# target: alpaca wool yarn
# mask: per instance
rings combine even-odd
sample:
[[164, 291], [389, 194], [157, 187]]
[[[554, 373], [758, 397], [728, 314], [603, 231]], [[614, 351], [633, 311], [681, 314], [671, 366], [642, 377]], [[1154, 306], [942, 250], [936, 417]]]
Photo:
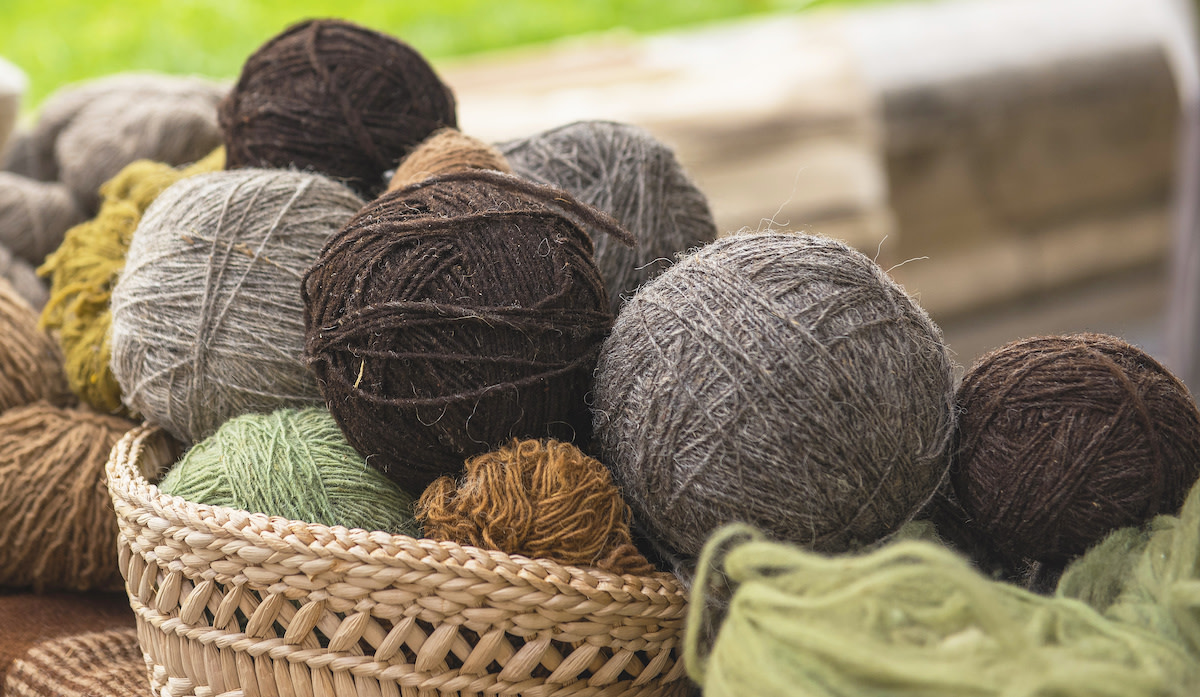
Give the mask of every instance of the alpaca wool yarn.
[[607, 216], [576, 202], [567, 193], [497, 172], [473, 170], [439, 176], [385, 195], [363, 208], [328, 245], [303, 280], [306, 334], [305, 357], [319, 379], [326, 402], [351, 442], [369, 461], [409, 491], [421, 491], [438, 476], [460, 472], [465, 458], [495, 449], [514, 438], [586, 439], [590, 424], [585, 401], [599, 345], [612, 323], [603, 283], [594, 264], [590, 239], [581, 226], [594, 226], [628, 240], [628, 235]]
[[101, 412], [132, 416], [122, 403], [120, 388], [110, 366], [111, 293], [123, 269], [134, 232], [146, 209], [170, 185], [184, 178], [224, 168], [224, 149], [218, 148], [202, 160], [182, 169], [144, 159], [131, 163], [100, 189], [104, 199], [97, 216], [68, 230], [59, 248], [47, 258], [38, 271], [51, 280], [50, 300], [43, 309], [40, 322], [43, 327], [56, 333], [63, 351], [67, 376], [71, 389], [84, 401]]
[[689, 255], [645, 286], [624, 306], [600, 354], [594, 389], [594, 424], [600, 459], [610, 466], [639, 523], [684, 576], [711, 532], [726, 522], [745, 521], [778, 539], [829, 552], [843, 551], [877, 541], [901, 528], [932, 497], [947, 468], [947, 449], [954, 425], [952, 365], [938, 327], [871, 259], [835, 240], [799, 234], [763, 233], [725, 237]]
[[39, 311], [45, 304], [48, 298], [48, 290], [45, 285], [38, 277], [34, 267], [24, 260], [16, 257], [12, 252], [0, 244], [0, 277], [9, 283], [16, 294], [26, 301], [35, 311]]
[[[196, 101], [207, 103], [213, 112], [228, 87], [208, 79], [152, 73], [121, 73], [62, 87], [45, 100], [17, 158], [20, 166], [13, 169], [40, 181], [64, 181], [60, 156], [65, 154], [82, 164], [93, 145], [82, 134], [95, 133], [108, 143], [100, 145], [101, 151], [124, 150], [129, 153], [127, 161], [108, 164], [110, 174], [99, 176], [94, 183], [97, 187], [131, 161], [138, 159], [149, 159], [178, 164], [194, 160], [215, 148], [219, 141], [199, 150], [191, 159], [172, 161], [163, 153], [153, 152], [153, 144], [159, 144], [171, 151], [179, 147], [173, 140], [191, 141], [192, 133], [178, 126], [185, 123], [189, 128], [195, 123], [189, 119], [176, 119], [169, 104], [177, 99], [187, 111]], [[70, 130], [77, 130], [72, 148], [59, 147], [59, 139]], [[160, 118], [150, 118], [141, 104], [153, 105]], [[128, 115], [114, 115], [112, 104], [124, 104]], [[92, 113], [90, 108], [99, 102], [108, 104]], [[117, 146], [121, 139], [128, 139], [129, 147]], [[104, 121], [116, 117], [116, 122]]]
[[385, 189], [384, 171], [393, 169], [401, 158], [436, 129], [457, 126], [454, 95], [417, 51], [393, 37], [340, 20], [309, 20], [290, 27], [260, 47], [244, 64], [239, 80], [220, 108], [220, 121], [228, 154], [228, 168], [252, 167], [291, 168], [317, 171], [339, 180], [370, 198]]
[[323, 406], [300, 409], [281, 409], [269, 414], [244, 414], [227, 420], [214, 434], [191, 448], [158, 484], [161, 491], [197, 503], [228, 507], [317, 524], [418, 535], [412, 509], [412, 497], [365, 463], [364, 459], [349, 445], [332, 416]]
[[221, 145], [222, 137], [217, 121], [217, 104], [224, 91], [215, 85], [207, 85], [208, 89], [173, 92], [150, 92], [133, 101], [119, 93], [99, 96], [86, 105], [61, 133], [54, 145], [60, 180], [72, 190], [76, 198], [89, 213], [94, 213], [100, 204], [100, 187], [130, 163], [142, 159], [177, 165], [195, 162]]
[[504, 157], [495, 147], [451, 128], [444, 128], [433, 133], [403, 159], [390, 180], [388, 187], [389, 191], [403, 188], [439, 174], [474, 169], [492, 170], [508, 173], [512, 171]]
[[[841, 697], [934, 697], [1042, 695], [1060, 697], [1183, 697], [1200, 691], [1200, 663], [1188, 647], [1169, 636], [1099, 613], [1084, 603], [1065, 598], [1048, 598], [981, 576], [967, 561], [934, 543], [913, 541], [895, 542], [864, 555], [823, 556], [786, 544], [768, 541], [741, 525], [719, 531], [704, 549], [686, 623], [684, 665], [707, 697], [758, 695]], [[715, 617], [710, 610], [731, 595], [724, 617]]]
[[1140, 524], [1161, 513], [1175, 513], [1200, 473], [1200, 415], [1186, 388], [1151, 356], [1118, 338], [1094, 333], [1063, 336], [1037, 337], [1013, 342], [979, 358], [964, 377], [956, 398], [960, 417], [950, 477], [957, 497], [966, 512], [1008, 559], [1060, 563], [1080, 554], [1115, 528]]
[[427, 537], [579, 566], [592, 566], [620, 574], [646, 574], [655, 570], [633, 544], [629, 529], [630, 510], [613, 484], [607, 468], [571, 444], [555, 441], [515, 440], [503, 448], [470, 458], [458, 480], [445, 476], [434, 481], [418, 499], [416, 515]]
[[0, 172], [0, 243], [18, 257], [34, 265], [40, 264], [46, 256], [59, 246], [67, 230], [85, 219], [86, 215], [69, 188], [60, 183], [37, 181], [11, 172]]
[[60, 405], [68, 404], [73, 400], [63, 372], [63, 360], [58, 347], [52, 337], [38, 328], [37, 314], [6, 280], [0, 279], [0, 412], [41, 400]]
[[119, 588], [120, 578], [114, 541], [117, 534], [116, 518], [104, 482], [104, 468], [115, 442], [136, 424], [121, 418], [77, 408], [58, 408], [42, 401], [0, 412], [0, 586], [81, 591]]
[[247, 169], [195, 175], [171, 185], [150, 205], [137, 228], [111, 299], [111, 366], [127, 407], [189, 445], [210, 435], [233, 415], [317, 404], [322, 400], [314, 377], [300, 360], [305, 336], [299, 281], [328, 239], [364, 204], [351, 190], [319, 175], [282, 170]]
[[567, 190], [581, 201], [608, 213], [639, 239], [636, 248], [627, 248], [601, 236], [593, 236], [596, 261], [609, 292], [612, 311], [616, 314], [625, 297], [669, 266], [677, 254], [713, 241], [718, 233], [706, 197], [690, 179], [670, 148], [645, 130], [633, 125], [604, 121], [580, 121], [498, 146], [518, 175]]

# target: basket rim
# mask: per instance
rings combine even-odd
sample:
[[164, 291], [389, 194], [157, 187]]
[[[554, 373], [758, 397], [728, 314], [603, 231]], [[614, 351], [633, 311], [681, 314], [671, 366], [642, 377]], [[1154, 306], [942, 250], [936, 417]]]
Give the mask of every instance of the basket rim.
[[456, 576], [494, 577], [499, 570], [513, 582], [523, 577], [538, 585], [552, 583], [560, 593], [610, 597], [632, 594], [654, 602], [655, 597], [665, 604], [686, 603], [687, 589], [675, 575], [660, 570], [649, 575], [618, 574], [597, 568], [560, 564], [549, 559], [528, 557], [452, 542], [413, 537], [403, 534], [324, 525], [215, 505], [196, 503], [164, 493], [148, 481], [135, 464], [150, 439], [166, 432], [158, 426], [142, 423], [123, 435], [112, 450], [105, 470], [107, 486], [115, 506], [119, 501], [131, 505], [140, 516], [148, 512], [160, 519], [149, 524], [177, 529], [174, 534], [190, 544], [207, 544], [218, 538], [232, 539], [282, 554], [311, 556], [314, 560], [330, 560], [402, 569], [442, 569]]

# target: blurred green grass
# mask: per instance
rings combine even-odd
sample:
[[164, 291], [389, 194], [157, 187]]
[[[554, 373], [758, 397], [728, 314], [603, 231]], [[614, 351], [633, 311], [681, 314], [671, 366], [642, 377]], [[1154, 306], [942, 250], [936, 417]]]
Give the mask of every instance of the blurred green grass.
[[418, 2], [399, 0], [297, 0], [290, 2], [271, 0], [99, 0], [89, 3], [66, 0], [0, 0], [0, 54], [23, 69], [31, 80], [22, 108], [28, 114], [54, 89], [73, 82], [128, 70], [147, 70], [233, 79], [247, 56], [267, 39], [295, 21], [315, 17], [341, 17], [402, 38], [435, 63], [440, 59], [546, 41], [560, 37], [622, 28], [644, 33], [766, 13], [803, 11], [820, 6], [867, 3], [880, 0], [546, 0], [445, 0]]

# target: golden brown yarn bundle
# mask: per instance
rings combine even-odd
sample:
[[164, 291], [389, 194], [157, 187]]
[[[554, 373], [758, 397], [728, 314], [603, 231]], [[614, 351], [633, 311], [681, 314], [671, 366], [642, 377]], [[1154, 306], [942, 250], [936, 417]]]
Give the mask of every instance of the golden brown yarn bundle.
[[40, 400], [62, 405], [70, 402], [72, 398], [63, 370], [62, 356], [53, 338], [38, 328], [36, 312], [18, 295], [7, 281], [0, 279], [0, 412]]
[[511, 168], [502, 154], [495, 147], [452, 128], [444, 128], [431, 135], [401, 161], [390, 181], [388, 191], [400, 189], [436, 175], [472, 169], [490, 170], [511, 173]]
[[345, 21], [311, 20], [294, 25], [267, 42], [245, 61], [238, 83], [220, 107], [220, 121], [228, 154], [228, 168], [254, 167], [307, 169], [335, 178], [369, 198], [384, 190], [385, 176], [409, 150], [439, 128], [456, 126], [454, 95], [419, 53], [398, 39]]
[[101, 414], [82, 408], [58, 408], [43, 401], [9, 410], [0, 415], [0, 586], [66, 590], [113, 589], [121, 583], [116, 556], [116, 519], [104, 482], [104, 467], [117, 440], [136, 424], [121, 418]]
[[960, 417], [951, 468], [954, 493], [968, 515], [1011, 562], [1030, 559], [1055, 565], [1068, 561], [1118, 527], [1139, 525], [1159, 514], [1175, 514], [1200, 473], [1200, 414], [1184, 386], [1147, 353], [1115, 337], [1094, 334], [1029, 338], [1009, 344], [980, 358], [967, 373], [956, 397]]
[[131, 415], [121, 402], [121, 390], [110, 368], [111, 293], [123, 269], [133, 235], [145, 211], [161, 192], [181, 179], [205, 172], [220, 171], [224, 166], [224, 149], [218, 148], [201, 161], [182, 169], [146, 159], [131, 163], [100, 189], [104, 199], [97, 217], [69, 229], [58, 249], [48, 257], [39, 271], [51, 280], [50, 298], [41, 315], [41, 325], [57, 333], [64, 355], [67, 377], [72, 390], [86, 402], [101, 412]]
[[469, 459], [459, 480], [445, 475], [428, 486], [417, 504], [417, 517], [427, 538], [449, 541], [580, 566], [593, 566], [620, 574], [647, 574], [655, 570], [633, 544], [629, 528], [630, 510], [613, 483], [606, 467], [571, 444], [555, 441], [515, 440], [507, 446]]
[[331, 239], [303, 280], [306, 332], [305, 355], [317, 377], [326, 402], [352, 445], [374, 465], [409, 491], [420, 491], [439, 476], [458, 472], [466, 458], [499, 447], [514, 438], [586, 439], [591, 423], [585, 400], [599, 347], [612, 322], [603, 282], [592, 258], [592, 246], [585, 225], [631, 241], [610, 217], [575, 201], [568, 193], [497, 172], [472, 170], [439, 176], [385, 195], [366, 206]]

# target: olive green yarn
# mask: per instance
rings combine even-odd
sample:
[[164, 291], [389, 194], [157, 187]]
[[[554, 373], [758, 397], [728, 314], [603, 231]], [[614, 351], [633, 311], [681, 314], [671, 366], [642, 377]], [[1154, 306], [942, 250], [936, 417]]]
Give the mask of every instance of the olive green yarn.
[[49, 299], [42, 311], [40, 325], [57, 336], [64, 355], [66, 376], [73, 392], [98, 411], [137, 418], [121, 401], [121, 390], [110, 368], [111, 349], [110, 336], [111, 320], [110, 305], [112, 290], [123, 269], [133, 235], [146, 209], [169, 186], [187, 177], [223, 169], [225, 161], [223, 146], [192, 165], [181, 168], [147, 160], [138, 160], [128, 165], [100, 188], [103, 201], [96, 217], [69, 229], [57, 250], [48, 256], [37, 272], [50, 280]]
[[419, 532], [412, 511], [413, 498], [372, 467], [349, 444], [326, 408], [313, 407], [301, 409], [282, 409], [269, 414], [247, 414], [228, 420], [211, 436], [192, 447], [167, 474], [159, 485], [161, 491], [198, 503], [222, 506], [307, 522], [416, 536]]
[[[705, 547], [692, 593], [685, 643], [685, 663], [691, 676], [703, 686], [706, 697], [742, 695], [874, 697], [1182, 697], [1200, 691], [1200, 664], [1179, 642], [1145, 627], [1104, 616], [1082, 601], [1065, 597], [1045, 597], [982, 576], [963, 558], [934, 543], [905, 539], [860, 556], [828, 557], [765, 539], [757, 532], [739, 524], [719, 530]], [[718, 633], [712, 607], [723, 605], [723, 591], [733, 593]]]

